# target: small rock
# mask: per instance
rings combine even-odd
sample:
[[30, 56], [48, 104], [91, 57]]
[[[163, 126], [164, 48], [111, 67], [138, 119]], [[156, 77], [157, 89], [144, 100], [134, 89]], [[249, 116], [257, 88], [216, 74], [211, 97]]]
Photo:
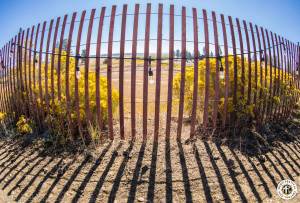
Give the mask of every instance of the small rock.
[[139, 197], [138, 200], [140, 202], [144, 202], [145, 201], [143, 197]]

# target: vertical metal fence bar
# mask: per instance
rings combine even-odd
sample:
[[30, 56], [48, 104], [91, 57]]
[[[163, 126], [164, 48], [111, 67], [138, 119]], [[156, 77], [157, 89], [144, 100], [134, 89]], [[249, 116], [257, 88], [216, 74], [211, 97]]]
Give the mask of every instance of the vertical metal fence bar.
[[[3, 96], [3, 87], [1, 82], [0, 87], [0, 101], [1, 111], [3, 112], [5, 111], [4, 107]], [[3, 69], [2, 65], [3, 67], [3, 61], [4, 63], [3, 59], [4, 55], [3, 57], [3, 48], [1, 48], [0, 53], [0, 58], [1, 68], [0, 72], [1, 76], [3, 73]]]
[[[34, 44], [33, 59], [33, 69], [32, 73], [33, 81], [33, 88], [34, 92], [33, 97], [34, 103], [33, 101], [34, 107], [34, 113], [36, 121], [38, 121], [39, 117], [38, 118], [37, 101], [36, 82], [36, 72], [37, 56], [37, 45], [39, 37], [40, 29], [40, 24], [38, 24], [37, 27], [35, 38]], [[18, 81], [18, 78], [17, 79]]]
[[[25, 42], [24, 49], [24, 72], [22, 73], [24, 76], [24, 82], [25, 98], [26, 100], [29, 99], [28, 95], [27, 80], [27, 56], [28, 52], [31, 52], [29, 51], [28, 50], [28, 41], [30, 28], [28, 28], [26, 32]], [[26, 105], [26, 109], [28, 108]], [[26, 101], [25, 104], [27, 105]]]
[[82, 132], [82, 127], [81, 123], [80, 112], [79, 90], [78, 80], [81, 78], [77, 77], [77, 72], [78, 70], [80, 74], [80, 70], [81, 69], [77, 70], [77, 66], [78, 68], [79, 66], [80, 46], [81, 42], [82, 31], [86, 13], [85, 9], [84, 11], [82, 11], [81, 17], [78, 30], [76, 46], [76, 51], [75, 68], [74, 72], [75, 78], [75, 102], [77, 121], [78, 129], [80, 136]]
[[[146, 140], [147, 136], [147, 130], [148, 110], [148, 62], [147, 60], [144, 60], [144, 64], [143, 89], [143, 140]], [[147, 59], [149, 56], [149, 45], [150, 33], [150, 29], [151, 9], [151, 4], [148, 3], [147, 5], [146, 18], [145, 31], [144, 58]]]
[[120, 127], [120, 135], [121, 139], [124, 139], [125, 135], [124, 128], [124, 58], [125, 42], [126, 30], [127, 10], [127, 4], [123, 5], [122, 18], [121, 29], [120, 48], [120, 52], [119, 71], [119, 107]]
[[222, 121], [222, 126], [224, 129], [227, 122], [228, 115], [228, 101], [230, 80], [229, 79], [229, 69], [228, 52], [228, 46], [227, 33], [225, 19], [223, 14], [221, 14], [221, 19], [223, 36], [224, 46], [225, 64], [225, 86], [224, 103], [224, 109]]
[[[293, 58], [293, 63], [292, 61], [293, 67], [293, 84], [296, 88], [296, 68], [295, 64], [296, 66], [295, 56], [296, 52], [295, 48], [295, 44], [291, 42], [292, 46]], [[293, 108], [296, 103], [296, 93], [294, 90], [293, 106]]]
[[112, 55], [113, 43], [113, 39], [114, 25], [115, 19], [116, 5], [112, 6], [111, 14], [109, 31], [109, 35], [108, 54], [107, 73], [107, 79], [108, 83], [107, 88], [108, 94], [107, 92], [108, 98], [108, 117], [109, 135], [110, 139], [112, 139], [114, 138], [113, 129], [113, 123], [112, 104]]
[[252, 104], [252, 78], [251, 61], [251, 52], [249, 36], [247, 24], [245, 20], [244, 19], [243, 23], [246, 39], [247, 51], [248, 55], [247, 53], [248, 59], [247, 57], [248, 63], [248, 80], [247, 103], [248, 105]]
[[90, 59], [89, 61], [90, 53], [90, 48], [91, 38], [93, 26], [94, 19], [95, 13], [95, 9], [92, 9], [90, 16], [88, 28], [86, 43], [86, 56], [82, 56], [82, 57], [86, 57], [85, 60], [85, 81], [84, 79], [85, 85], [85, 111], [87, 123], [89, 126], [92, 122], [92, 117], [90, 109], [89, 86], [89, 67]]
[[182, 125], [184, 106], [184, 102], [185, 84], [185, 75], [186, 57], [186, 8], [184, 7], [182, 7], [182, 17], [181, 21], [182, 25], [181, 27], [182, 31], [181, 36], [181, 71], [180, 90], [179, 111], [178, 118], [177, 139], [180, 140], [181, 138], [182, 129]]
[[7, 86], [8, 103], [9, 105], [9, 111], [10, 113], [12, 109], [11, 98], [11, 57], [10, 55], [13, 41], [12, 38], [9, 42], [9, 44], [7, 52], [7, 64], [8, 68], [6, 70], [7, 74], [6, 72], [7, 77], [6, 75], [8, 85]]
[[296, 54], [296, 50], [295, 43], [291, 42], [292, 43], [293, 51], [293, 66], [294, 80], [294, 84], [296, 87], [296, 56], [295, 58]]
[[241, 90], [242, 99], [244, 99], [244, 94], [245, 78], [245, 68], [244, 51], [243, 40], [241, 28], [239, 19], [237, 18], [236, 17], [236, 22], [238, 30], [239, 41], [240, 45], [241, 61], [241, 88], [240, 92]]
[[[280, 78], [280, 83], [283, 87], [284, 83], [284, 62], [282, 50], [282, 43], [281, 38], [282, 37], [278, 36], [279, 48], [280, 54], [279, 52], [280, 56], [281, 73]], [[281, 119], [283, 114], [284, 104], [284, 100], [285, 96], [283, 90], [281, 92], [281, 102], [279, 110], [279, 118]]]
[[8, 73], [8, 81], [9, 85], [8, 89], [8, 93], [9, 99], [8, 97], [9, 105], [9, 112], [12, 112], [13, 111], [12, 102], [12, 93], [13, 95], [12, 86], [12, 71], [11, 73], [12, 69], [12, 54], [11, 56], [12, 52], [13, 40], [12, 38], [10, 41], [9, 51], [8, 52], [9, 68], [7, 71]]
[[7, 93], [6, 95], [7, 91], [6, 90], [6, 72], [7, 68], [8, 68], [6, 63], [7, 61], [7, 50], [8, 44], [7, 42], [4, 46], [3, 50], [2, 63], [3, 67], [2, 68], [2, 74], [1, 72], [2, 78], [2, 94], [4, 106], [4, 111], [7, 112], [8, 112]]
[[[284, 38], [283, 37], [281, 38], [282, 40], [283, 54], [285, 67], [284, 76], [285, 85], [287, 86], [289, 85], [288, 76], [288, 63], [287, 52], [287, 48], [286, 43]], [[288, 105], [287, 104], [287, 99], [286, 94], [284, 98], [283, 114], [283, 118], [285, 118], [286, 114], [286, 110]]]
[[[71, 48], [72, 41], [74, 28], [74, 24], [76, 19], [77, 14], [75, 11], [72, 15], [72, 17], [69, 32], [67, 45], [66, 50], [66, 57], [65, 80], [65, 85], [66, 103], [66, 109], [68, 129], [70, 130], [70, 129], [72, 125], [71, 117], [71, 113], [72, 109], [70, 107], [70, 99], [71, 101], [70, 94], [70, 87], [69, 82], [70, 84], [69, 78], [70, 72], [69, 68], [70, 64], [70, 60]], [[46, 89], [48, 89], [48, 85], [46, 84], [45, 83]], [[49, 33], [48, 40], [51, 35]], [[44, 71], [47, 73], [48, 73], [48, 71]], [[47, 78], [46, 81], [48, 80]], [[48, 44], [47, 46], [49, 46]], [[52, 29], [52, 26], [51, 27]], [[47, 99], [47, 96], [46, 97]], [[48, 104], [47, 105], [48, 107]]]
[[158, 13], [157, 41], [157, 51], [156, 76], [156, 80], [155, 99], [155, 106], [154, 131], [154, 140], [156, 141], [158, 140], [159, 130], [159, 124], [160, 104], [160, 94], [161, 74], [161, 68], [162, 48], [162, 34], [163, 6], [162, 4], [159, 4]]
[[[42, 81], [42, 77], [41, 73], [42, 69], [42, 65], [43, 49], [44, 37], [46, 25], [47, 22], [45, 21], [43, 24], [41, 36], [40, 45], [39, 54], [38, 69], [39, 89], [39, 94], [41, 109], [43, 106], [43, 98]], [[42, 119], [43, 117], [43, 113], [42, 108], [40, 113], [42, 114]]]
[[[299, 41], [297, 46], [298, 48], [298, 58], [299, 56], [298, 61], [298, 68], [297, 66], [298, 70], [298, 88], [300, 88], [300, 44]], [[300, 95], [299, 96], [300, 98]]]
[[[298, 59], [298, 64], [297, 68], [298, 72], [298, 88], [300, 88], [300, 45], [299, 41], [297, 45], [297, 49], [298, 53], [297, 51], [298, 57], [297, 55]], [[299, 100], [299, 96], [300, 96], [298, 93], [298, 98]]]
[[[173, 86], [173, 78], [174, 54], [174, 5], [171, 5], [170, 8], [169, 28], [169, 61], [168, 80], [168, 98], [167, 109], [166, 128], [166, 138], [169, 139], [170, 135], [171, 124], [172, 106]], [[193, 125], [193, 120], [191, 126], [192, 127]]]
[[7, 55], [10, 44], [10, 42], [6, 43], [4, 50], [4, 66], [2, 70], [3, 70], [2, 73], [2, 81], [4, 97], [5, 106], [6, 112], [9, 112], [9, 108], [8, 95], [7, 88], [8, 84], [7, 79], [7, 71], [9, 67], [8, 66], [8, 55]]
[[44, 70], [45, 68], [45, 100], [47, 111], [48, 113], [49, 111], [49, 106], [48, 89], [48, 69], [49, 53], [48, 55], [50, 45], [50, 41], [52, 33], [52, 29], [54, 20], [52, 19], [50, 22], [49, 28], [48, 31], [47, 41], [46, 48], [45, 65]]
[[[290, 78], [289, 80], [290, 73], [289, 66], [290, 68], [289, 59], [288, 45], [286, 39], [283, 38], [284, 46], [285, 61], [286, 67], [285, 75], [286, 79], [286, 85], [289, 86], [290, 86]], [[286, 99], [284, 111], [284, 118], [288, 117], [287, 116], [288, 109], [289, 103], [287, 96]]]
[[[2, 89], [2, 85], [0, 83], [0, 104], [1, 112], [5, 111], [4, 110], [3, 105], [3, 99], [2, 101], [3, 97], [2, 93], [3, 93]], [[2, 67], [3, 63], [2, 65], [3, 57], [3, 53], [2, 55], [3, 51], [3, 48], [1, 48], [0, 51], [0, 58], [1, 68], [0, 73], [2, 76], [2, 71], [3, 69]]]
[[2, 76], [2, 81], [0, 85], [1, 85], [1, 99], [2, 111], [5, 112], [6, 112], [5, 103], [4, 85], [4, 79], [3, 74], [4, 76], [5, 62], [5, 49], [6, 45], [5, 44], [1, 50], [1, 67], [2, 67], [0, 71], [1, 71], [0, 73]]
[[[264, 66], [265, 70], [264, 75], [264, 88], [267, 88], [267, 80], [266, 75], [267, 77], [267, 71], [268, 59], [266, 51], [267, 51], [266, 48], [266, 42], [265, 37], [264, 30], [262, 27], [260, 28], [262, 37], [263, 45], [264, 60], [265, 60]], [[262, 122], [264, 122], [265, 115], [267, 107], [267, 98], [264, 94], [263, 96], [263, 100], [262, 115]]]
[[61, 58], [63, 48], [64, 34], [67, 20], [68, 16], [69, 15], [65, 15], [64, 17], [62, 26], [61, 31], [59, 46], [58, 55], [57, 73], [57, 89], [58, 99], [60, 102], [61, 98], [61, 60], [62, 56]]
[[36, 32], [35, 40], [34, 45], [34, 52], [33, 59], [34, 57], [33, 66], [33, 80], [34, 90], [36, 90], [36, 79], [35, 75], [36, 71], [37, 53], [37, 44], [39, 36], [40, 30], [40, 24], [38, 24]]
[[10, 53], [11, 45], [12, 41], [9, 41], [7, 49], [7, 68], [5, 69], [6, 71], [6, 80], [7, 86], [6, 84], [7, 97], [8, 107], [8, 111], [11, 112], [11, 108], [10, 95], [10, 74], [9, 72], [11, 67], [10, 64], [11, 66], [10, 61]]
[[[280, 45], [279, 50], [280, 48], [280, 54], [281, 70], [281, 82], [283, 86], [285, 85], [286, 81], [286, 76], [285, 78], [286, 72], [285, 73], [286, 67], [285, 54], [284, 43], [284, 42], [282, 37], [280, 36], [278, 36], [278, 40]], [[285, 101], [285, 95], [283, 89], [282, 91], [282, 99], [280, 113], [280, 117], [281, 119], [284, 113]]]
[[[228, 17], [229, 21], [231, 34], [232, 47], [233, 53], [233, 67], [234, 71], [233, 78], [234, 83], [233, 88], [233, 105], [235, 106], [237, 103], [237, 87], [238, 83], [237, 72], [237, 64], [236, 47], [236, 42], [234, 28], [232, 18], [231, 16]], [[236, 118], [235, 112], [233, 115], [234, 118], [232, 119], [235, 120]]]
[[261, 42], [259, 29], [257, 25], [255, 25], [256, 35], [258, 43], [259, 55], [259, 71], [260, 69], [259, 79], [260, 87], [259, 94], [258, 111], [257, 109], [259, 116], [259, 121], [262, 121], [263, 117], [262, 111], [263, 107], [262, 98], [263, 89], [262, 91], [263, 85], [263, 77], [262, 73], [263, 71], [262, 62], [263, 52]]
[[[287, 84], [289, 88], [291, 85], [291, 76], [290, 78], [291, 74], [290, 57], [289, 44], [287, 39], [284, 39], [285, 43], [286, 55], [287, 73]], [[287, 98], [287, 102], [285, 110], [285, 117], [288, 117], [289, 108], [290, 104], [290, 98]]]
[[[197, 9], [195, 8], [193, 8], [193, 23], [194, 41], [194, 71], [193, 98], [192, 111], [191, 120], [191, 124], [190, 137], [193, 138], [195, 134], [195, 127], [197, 111], [198, 95], [198, 59], [199, 55], [198, 40], [198, 24]], [[174, 51], [174, 49], [173, 49], [169, 51], [173, 53]], [[173, 72], [173, 63], [172, 65], [172, 74]]]
[[274, 103], [274, 99], [277, 87], [276, 75], [277, 71], [276, 72], [277, 66], [277, 57], [275, 53], [275, 51], [274, 36], [272, 32], [270, 32], [271, 42], [272, 49], [273, 53], [272, 52], [273, 56], [273, 61], [272, 63], [274, 67], [272, 67], [274, 75], [274, 79], [273, 77], [273, 73], [272, 75], [273, 81], [272, 92], [271, 97], [272, 95], [272, 107], [270, 113], [271, 111], [271, 115], [270, 115], [273, 120], [274, 114], [275, 114], [277, 105]]
[[12, 66], [11, 61], [11, 54], [13, 39], [11, 39], [10, 43], [9, 41], [8, 53], [7, 51], [8, 63], [7, 75], [8, 85], [7, 89], [8, 95], [9, 111], [10, 112], [12, 112], [12, 102], [11, 98], [12, 92], [11, 86], [12, 88], [11, 77], [11, 70]]
[[[293, 77], [292, 62], [292, 55], [291, 44], [289, 40], [285, 40], [287, 41], [288, 52], [288, 56], [289, 70], [289, 81], [290, 87], [292, 86], [293, 82]], [[291, 100], [293, 99], [289, 98], [289, 102], [288, 104], [289, 108], [287, 108], [287, 118], [290, 115], [292, 102]]]
[[11, 111], [11, 101], [10, 97], [11, 93], [10, 89], [11, 85], [10, 80], [10, 75], [11, 63], [10, 52], [12, 44], [12, 41], [9, 41], [7, 52], [7, 62], [6, 75], [7, 87], [6, 85], [7, 90], [7, 94], [8, 98], [7, 97], [8, 105], [8, 109], [10, 113]]
[[58, 32], [60, 21], [60, 17], [58, 17], [56, 21], [55, 29], [53, 38], [52, 49], [51, 66], [51, 72], [50, 70], [51, 78], [51, 96], [52, 102], [54, 105], [55, 101], [55, 92], [54, 87], [55, 89], [54, 84], [54, 70], [56, 49], [57, 38]]
[[14, 95], [15, 97], [16, 88], [17, 90], [16, 83], [16, 66], [17, 68], [16, 62], [17, 46], [17, 34], [14, 38], [14, 42], [13, 55], [13, 70], [12, 68], [13, 76], [13, 83], [14, 91]]
[[[33, 98], [32, 89], [32, 71], [31, 67], [32, 63], [32, 51], [31, 51], [32, 49], [35, 29], [35, 26], [32, 26], [30, 39], [29, 50], [30, 48], [29, 55], [29, 59], [28, 74], [29, 90], [29, 98], [30, 98], [29, 100], [30, 108], [33, 108], [31, 104], [32, 104], [32, 96]], [[30, 116], [32, 113], [30, 110], [29, 112]]]
[[10, 112], [10, 108], [9, 91], [9, 68], [10, 70], [9, 62], [9, 58], [10, 60], [9, 54], [11, 43], [11, 42], [10, 40], [7, 44], [6, 53], [5, 52], [6, 56], [6, 68], [4, 69], [5, 73], [5, 89], [6, 97], [7, 107], [7, 111]]
[[[215, 69], [216, 71], [214, 84], [215, 88], [215, 94], [213, 108], [213, 128], [216, 129], [217, 125], [218, 108], [219, 102], [220, 93], [219, 86], [219, 73], [220, 59], [217, 57], [220, 57], [219, 48], [218, 32], [217, 21], [215, 12], [212, 12], [213, 23], [214, 35], [215, 53], [215, 54], [217, 58], [215, 59], [216, 61], [216, 65]], [[221, 62], [222, 64], [222, 61]]]
[[265, 29], [266, 34], [268, 50], [269, 58], [269, 68], [270, 66], [269, 71], [270, 80], [269, 87], [269, 97], [267, 103], [268, 104], [267, 109], [267, 118], [268, 120], [271, 116], [271, 112], [273, 107], [272, 96], [273, 83], [272, 78], [272, 63], [273, 65], [272, 61], [271, 46], [269, 36], [269, 32], [266, 30]]
[[[24, 98], [22, 93], [24, 90], [23, 78], [22, 74], [23, 70], [22, 72], [23, 66], [23, 50], [24, 42], [23, 44], [24, 40], [24, 31], [23, 29], [21, 36], [20, 46], [19, 51], [19, 76], [20, 84], [19, 88], [20, 100], [24, 101]], [[19, 113], [24, 114], [24, 106], [20, 106], [21, 112]]]
[[210, 69], [209, 50], [209, 35], [207, 17], [207, 13], [205, 9], [203, 9], [203, 21], [204, 25], [205, 43], [205, 62], [206, 66], [205, 75], [205, 94], [204, 105], [203, 122], [203, 126], [205, 130], [206, 130], [208, 122], [209, 106], [209, 95], [210, 77]]
[[136, 136], [136, 108], [135, 104], [136, 100], [136, 64], [137, 48], [137, 44], [138, 26], [139, 8], [139, 4], [136, 4], [135, 6], [134, 17], [133, 31], [132, 42], [132, 51], [131, 70], [131, 127], [132, 139], [134, 140]]
[[[278, 39], [276, 32], [274, 36], [275, 38], [276, 49], [277, 61], [277, 76], [276, 89], [276, 93], [275, 93], [279, 98], [280, 100], [281, 98], [281, 79], [280, 77], [281, 73], [281, 69], [282, 67], [280, 63], [280, 58], [279, 45], [280, 47], [278, 40]], [[277, 119], [279, 114], [280, 108], [280, 102], [276, 105], [275, 114], [275, 115]]]
[[2, 94], [4, 105], [4, 110], [5, 108], [4, 112], [8, 112], [6, 96], [6, 90], [5, 85], [6, 87], [5, 79], [6, 81], [5, 75], [5, 71], [7, 67], [6, 64], [6, 52], [8, 44], [6, 43], [4, 46], [3, 52], [2, 67], [3, 65], [1, 73], [2, 77], [2, 85], [1, 83], [2, 89]]
[[255, 105], [255, 116], [257, 119], [257, 109], [258, 111], [257, 100], [258, 84], [258, 68], [257, 57], [256, 40], [252, 23], [251, 22], [249, 23], [250, 27], [251, 37], [254, 56], [254, 78], [255, 76], [254, 81], [255, 85], [254, 98], [253, 102]]
[[[100, 94], [101, 96], [100, 87], [100, 65], [101, 47], [102, 37], [103, 25], [105, 13], [105, 7], [102, 7], [101, 10], [100, 18], [98, 28], [97, 40], [96, 57], [96, 102], [97, 120], [100, 132], [103, 128], [103, 124], [101, 112], [102, 111], [100, 103]], [[121, 138], [122, 136], [122, 131], [121, 133]]]
[[[21, 41], [21, 31], [20, 31], [17, 36], [17, 44], [16, 48], [17, 46], [16, 53], [16, 70], [15, 68], [16, 82], [15, 80], [16, 84], [16, 96], [15, 100], [18, 101], [20, 100], [19, 87], [20, 89], [19, 78], [19, 73], [18, 73], [20, 65], [20, 57]], [[20, 113], [21, 112], [21, 108], [18, 104], [17, 106], [17, 101], [16, 104], [16, 119], [17, 117]]]

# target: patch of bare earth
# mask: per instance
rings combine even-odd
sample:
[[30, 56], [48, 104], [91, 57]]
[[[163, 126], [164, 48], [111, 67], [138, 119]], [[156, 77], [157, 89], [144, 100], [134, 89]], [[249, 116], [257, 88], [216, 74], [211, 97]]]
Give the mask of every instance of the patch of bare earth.
[[[269, 202], [278, 202], [282, 201], [276, 192], [277, 184], [284, 179], [294, 180], [300, 188], [300, 142], [297, 137], [300, 131], [296, 119], [288, 124], [280, 125], [276, 131], [274, 126], [270, 126], [269, 133], [274, 133], [271, 140], [262, 133], [258, 140], [249, 144], [242, 142], [238, 146], [234, 141], [222, 140], [208, 140], [198, 139], [188, 142], [186, 134], [180, 143], [172, 136], [169, 142], [162, 135], [156, 143], [150, 138], [145, 144], [139, 140], [134, 142], [116, 140], [112, 142], [108, 141], [91, 152], [72, 155], [64, 153], [55, 154], [45, 150], [39, 142], [25, 147], [17, 141], [6, 138], [1, 138], [0, 145], [0, 189], [12, 199], [18, 202], [130, 202]], [[249, 156], [248, 150], [252, 150], [256, 147], [262, 148]], [[300, 202], [300, 195], [298, 194], [291, 202]], [[247, 140], [247, 136], [240, 136], [243, 140]], [[190, 128], [185, 125], [184, 131]]]

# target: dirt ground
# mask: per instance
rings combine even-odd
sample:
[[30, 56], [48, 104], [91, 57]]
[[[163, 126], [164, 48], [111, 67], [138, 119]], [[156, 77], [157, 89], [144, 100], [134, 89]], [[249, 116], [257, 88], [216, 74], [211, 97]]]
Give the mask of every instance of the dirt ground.
[[[162, 135], [156, 143], [150, 138], [145, 144], [138, 140], [134, 142], [116, 140], [112, 142], [108, 141], [91, 151], [74, 155], [65, 153], [55, 154], [45, 150], [39, 141], [26, 147], [22, 144], [22, 139], [14, 140], [7, 138], [0, 138], [0, 185], [1, 193], [6, 194], [9, 199], [0, 197], [1, 201], [10, 202], [10, 199], [18, 202], [115, 202], [285, 202], [277, 195], [276, 188], [278, 183], [284, 179], [290, 179], [295, 181], [300, 189], [300, 139], [289, 140], [284, 137], [266, 152], [251, 156], [246, 155], [236, 148], [229, 148], [228, 145], [210, 140], [197, 139], [190, 142], [184, 136], [181, 142], [176, 141], [172, 136], [169, 142]], [[291, 133], [298, 136], [300, 132], [299, 121], [295, 118], [292, 125], [283, 128], [282, 132]], [[300, 196], [298, 193], [295, 198], [289, 202], [300, 202]], [[184, 131], [189, 128], [185, 126]]]
[[[240, 152], [231, 150], [225, 146], [220, 146], [209, 141], [205, 142], [198, 140], [192, 144], [183, 144], [171, 139], [170, 143], [162, 140], [157, 144], [150, 141], [145, 144], [122, 142], [117, 141], [107, 143], [90, 156], [62, 157], [55, 157], [43, 154], [39, 148], [29, 149], [21, 149], [13, 142], [3, 141], [1, 143], [0, 187], [3, 191], [17, 202], [135, 202], [193, 202], [276, 202], [280, 200], [276, 192], [276, 185], [283, 179], [293, 179], [300, 187], [300, 144], [298, 140], [292, 143], [282, 143], [279, 148], [265, 154], [263, 160], [244, 156]], [[299, 202], [300, 198], [298, 194], [292, 202]]]

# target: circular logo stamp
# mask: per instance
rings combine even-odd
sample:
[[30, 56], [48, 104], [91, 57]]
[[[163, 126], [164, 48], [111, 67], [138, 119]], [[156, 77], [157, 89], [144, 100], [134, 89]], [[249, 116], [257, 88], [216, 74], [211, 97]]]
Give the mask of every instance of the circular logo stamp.
[[289, 200], [293, 198], [294, 198], [297, 193], [297, 185], [292, 180], [286, 179], [287, 180], [283, 180], [278, 184], [277, 188], [277, 192], [278, 194], [282, 199]]

